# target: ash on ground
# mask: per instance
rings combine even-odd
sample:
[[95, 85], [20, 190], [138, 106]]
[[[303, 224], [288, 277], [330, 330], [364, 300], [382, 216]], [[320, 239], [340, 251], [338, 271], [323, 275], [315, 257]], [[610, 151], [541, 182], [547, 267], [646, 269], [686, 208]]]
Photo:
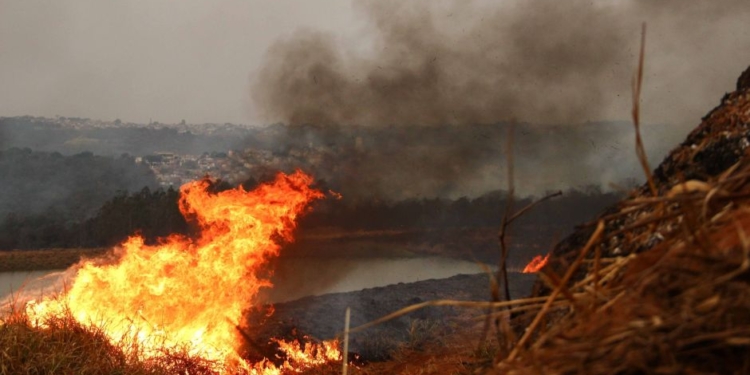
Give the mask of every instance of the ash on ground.
[[[267, 306], [248, 313], [248, 330], [253, 341], [246, 350], [252, 355], [264, 354], [274, 338], [291, 339], [307, 337], [314, 340], [326, 340], [335, 338], [343, 332], [346, 307], [351, 307], [351, 327], [353, 328], [372, 321], [405, 307], [427, 301], [445, 299], [472, 301], [488, 301], [490, 297], [490, 277], [486, 274], [459, 275], [444, 279], [423, 281], [405, 284], [401, 283], [389, 286], [365, 289], [360, 291], [306, 297], [290, 302], [275, 304], [271, 311]], [[469, 316], [480, 322], [483, 315], [488, 311], [484, 309], [471, 309], [449, 306], [430, 306], [351, 335], [349, 344], [350, 352], [356, 353], [363, 362], [388, 359], [394, 351], [405, 345], [415, 348], [442, 335], [464, 328], [461, 321]], [[521, 298], [528, 295], [536, 278], [535, 274], [509, 273], [511, 298]]]

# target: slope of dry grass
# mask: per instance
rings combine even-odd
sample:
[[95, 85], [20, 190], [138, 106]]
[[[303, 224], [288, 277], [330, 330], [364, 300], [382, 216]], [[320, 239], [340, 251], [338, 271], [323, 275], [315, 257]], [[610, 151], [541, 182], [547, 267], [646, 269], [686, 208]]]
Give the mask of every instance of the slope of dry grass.
[[[512, 343], [506, 349], [498, 352], [487, 372], [495, 374], [621, 374], [750, 373], [750, 147], [750, 87], [738, 85], [738, 91], [725, 96], [721, 105], [709, 113], [698, 128], [662, 162], [650, 179], [650, 183], [557, 246], [549, 265], [542, 270], [537, 295], [544, 301], [525, 304], [533, 310], [515, 320], [524, 330], [504, 332]], [[511, 339], [517, 332], [519, 340]]]
[[99, 327], [82, 325], [69, 316], [48, 318], [43, 323], [44, 328], [30, 322], [26, 314], [15, 312], [0, 321], [0, 374], [62, 374], [66, 375], [93, 374], [150, 375], [175, 374], [213, 374], [209, 364], [199, 358], [191, 357], [184, 353], [174, 352], [166, 352], [156, 358], [145, 361], [138, 359], [138, 348], [111, 343]]

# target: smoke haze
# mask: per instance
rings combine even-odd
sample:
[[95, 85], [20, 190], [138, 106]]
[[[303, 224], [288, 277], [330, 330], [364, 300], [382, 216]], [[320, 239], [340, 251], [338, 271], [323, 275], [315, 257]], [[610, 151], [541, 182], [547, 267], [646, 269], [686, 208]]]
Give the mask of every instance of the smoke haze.
[[92, 118], [111, 121], [118, 118], [125, 122], [147, 123], [152, 120], [164, 123], [179, 123], [183, 118], [189, 123], [246, 123], [254, 120], [247, 91], [249, 73], [258, 65], [262, 54], [275, 39], [298, 27], [307, 27], [329, 31], [350, 29], [350, 4], [336, 0], [317, 0], [313, 2], [246, 0], [180, 0], [122, 0], [113, 2], [96, 0], [40, 0], [32, 1], [0, 0], [0, 116], [56, 116]]
[[594, 2], [579, 0], [561, 2], [544, 0], [492, 2], [468, 1], [385, 1], [359, 0], [354, 3], [374, 36], [371, 45], [347, 48], [342, 37], [306, 29], [273, 44], [251, 90], [257, 108], [266, 121], [294, 124], [421, 125], [493, 123], [511, 119], [536, 123], [573, 123], [589, 121], [629, 119], [631, 103], [631, 79], [636, 62], [641, 21], [648, 22], [644, 108], [644, 120], [651, 123], [667, 123], [693, 126], [723, 92], [731, 90], [733, 81], [750, 60], [750, 37], [745, 26], [749, 8], [742, 0], [732, 0], [719, 3], [704, 1], [628, 1]]
[[[263, 124], [274, 123], [376, 127], [495, 124], [514, 119], [520, 124], [561, 124], [629, 120], [631, 104], [630, 80], [636, 63], [641, 21], [648, 21], [645, 88], [642, 103], [643, 122], [666, 125], [644, 127], [647, 145], [653, 165], [684, 136], [733, 84], [750, 59], [747, 1], [660, 0], [562, 1], [536, 0], [436, 0], [430, 1], [318, 0], [314, 2], [280, 1], [186, 0], [177, 3], [167, 0], [105, 2], [85, 0], [23, 2], [0, 0], [0, 116], [18, 115], [75, 116], [141, 122], [214, 122], [251, 120]], [[397, 197], [475, 195], [504, 186], [504, 138], [494, 129], [472, 130], [463, 133], [437, 131], [428, 138], [409, 138], [416, 130], [371, 139], [363, 132], [359, 159], [332, 164], [319, 178], [349, 180], [353, 191], [373, 192]], [[516, 133], [517, 186], [531, 193], [591, 183], [606, 183], [641, 175], [633, 151], [632, 127], [616, 125], [601, 127], [600, 131], [536, 129], [526, 132], [520, 125]], [[332, 127], [315, 134], [324, 145], [340, 131]], [[10, 134], [0, 134], [0, 150], [8, 147]], [[340, 144], [355, 146], [355, 138]]]
[[[331, 187], [349, 199], [377, 197], [396, 200], [425, 197], [458, 198], [462, 196], [477, 197], [489, 191], [507, 188], [506, 159], [508, 122], [488, 125], [463, 126], [459, 125], [431, 126], [323, 126], [301, 125], [275, 128], [280, 130], [267, 143], [274, 144], [279, 155], [286, 155], [285, 161], [270, 170], [291, 170], [301, 168], [330, 183]], [[519, 195], [541, 195], [548, 191], [590, 185], [607, 186], [611, 183], [631, 186], [633, 178], [639, 179], [644, 176], [633, 149], [634, 137], [632, 123], [622, 122], [597, 122], [573, 125], [542, 125], [517, 122], [514, 127], [513, 146], [516, 188]], [[643, 129], [644, 143], [654, 162], [682, 139], [665, 126], [655, 126]], [[250, 145], [249, 150], [258, 149], [259, 145]]]
[[685, 118], [693, 127], [708, 106], [730, 88], [750, 57], [749, 34], [745, 27], [748, 11], [743, 0], [611, 0], [598, 2], [530, 0], [345, 1], [333, 0], [300, 1], [168, 0], [102, 2], [97, 0], [33, 1], [0, 0], [0, 116], [85, 117], [128, 122], [197, 123], [254, 123], [330, 121], [364, 123], [440, 123], [495, 122], [516, 117], [519, 121], [560, 123], [569, 120], [628, 120], [630, 103], [630, 84], [641, 21], [649, 22], [644, 121], [652, 123], [677, 123]]
[[[626, 0], [593, 2], [587, 1], [510, 0], [501, 2], [444, 0], [437, 1], [355, 0], [354, 9], [366, 22], [360, 35], [343, 35], [307, 29], [278, 40], [270, 49], [249, 90], [264, 121], [328, 127], [328, 134], [347, 126], [380, 128], [393, 126], [391, 139], [363, 137], [368, 154], [359, 160], [338, 162], [351, 167], [334, 172], [350, 191], [396, 196], [480, 194], [484, 191], [505, 187], [505, 130], [477, 125], [520, 122], [514, 141], [517, 188], [520, 194], [541, 194], [549, 190], [589, 184], [606, 185], [643, 176], [633, 150], [633, 128], [629, 124], [632, 105], [631, 83], [637, 62], [642, 22], [647, 22], [646, 66], [641, 104], [641, 122], [652, 124], [642, 129], [652, 167], [697, 124], [725, 92], [733, 90], [736, 77], [750, 62], [750, 35], [746, 26], [750, 8], [745, 1], [733, 0], [723, 2]], [[436, 128], [423, 136], [399, 138], [397, 129], [414, 126]], [[463, 135], [441, 125], [470, 126]]]

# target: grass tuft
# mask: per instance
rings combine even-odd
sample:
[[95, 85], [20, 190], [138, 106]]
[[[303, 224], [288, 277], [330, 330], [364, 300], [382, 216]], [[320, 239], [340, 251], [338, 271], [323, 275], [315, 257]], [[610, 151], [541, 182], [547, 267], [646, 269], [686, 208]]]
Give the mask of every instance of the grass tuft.
[[[41, 321], [31, 321], [28, 315], [19, 310], [14, 310], [0, 319], [0, 375], [35, 374], [85, 375], [89, 374], [150, 375], [183, 374], [189, 375], [254, 374], [260, 370], [257, 366], [251, 369], [233, 364], [223, 365], [194, 355], [190, 355], [187, 348], [165, 348], [155, 355], [144, 356], [141, 348], [131, 340], [125, 339], [119, 342], [112, 342], [105, 333], [103, 326], [81, 324], [68, 313], [61, 316], [50, 316]], [[333, 368], [340, 370], [340, 362], [327, 362], [321, 365], [308, 365], [303, 368], [286, 368], [278, 369], [278, 373], [333, 374]]]

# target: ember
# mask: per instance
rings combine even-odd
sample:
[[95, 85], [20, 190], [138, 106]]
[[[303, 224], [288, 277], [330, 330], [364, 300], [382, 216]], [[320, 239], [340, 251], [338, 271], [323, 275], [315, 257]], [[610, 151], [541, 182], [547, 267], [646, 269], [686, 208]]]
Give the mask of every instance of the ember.
[[537, 272], [543, 268], [547, 263], [549, 257], [549, 253], [548, 255], [544, 256], [539, 255], [533, 258], [525, 267], [522, 272], [525, 273], [533, 273]]
[[[243, 317], [243, 311], [255, 304], [259, 288], [272, 286], [270, 282], [259, 275], [260, 267], [271, 257], [278, 255], [280, 247], [275, 238], [291, 241], [296, 218], [312, 200], [321, 198], [323, 194], [311, 188], [312, 177], [298, 171], [290, 175], [279, 174], [273, 182], [247, 193], [242, 187], [214, 194], [209, 192], [211, 181], [206, 179], [189, 183], [181, 187], [180, 210], [185, 217], [195, 221], [201, 230], [197, 239], [173, 235], [154, 246], [145, 245], [143, 238], [137, 235], [131, 237], [117, 249], [120, 259], [113, 264], [98, 264], [94, 261], [85, 261], [67, 290], [59, 296], [28, 303], [26, 310], [31, 319], [42, 326], [46, 317], [69, 314], [82, 324], [99, 324], [112, 342], [129, 342], [139, 349], [138, 356], [145, 360], [165, 351], [179, 349], [216, 363], [217, 370], [244, 369], [256, 373], [278, 373], [278, 369], [266, 361], [258, 364], [248, 364], [237, 354], [242, 341], [237, 328]], [[319, 350], [302, 347], [298, 342], [282, 345], [293, 366], [304, 367], [341, 357], [336, 344], [326, 344]]]

